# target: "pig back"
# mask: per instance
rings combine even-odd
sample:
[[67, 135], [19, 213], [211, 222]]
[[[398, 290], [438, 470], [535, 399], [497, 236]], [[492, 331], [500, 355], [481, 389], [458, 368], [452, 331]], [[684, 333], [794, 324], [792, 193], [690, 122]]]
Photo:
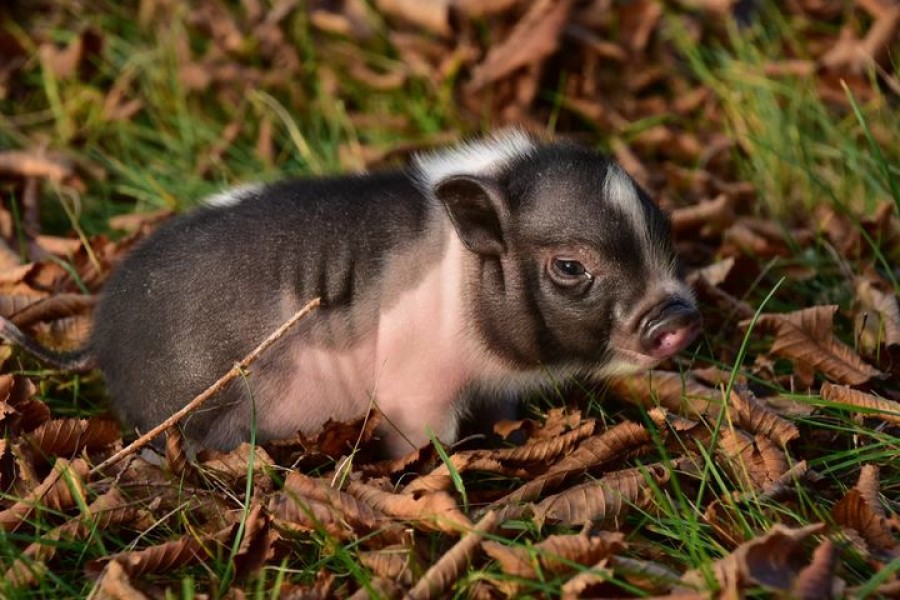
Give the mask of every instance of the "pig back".
[[[424, 238], [437, 211], [401, 172], [376, 175], [282, 182], [258, 189], [233, 206], [205, 207], [163, 225], [127, 257], [108, 280], [97, 309], [90, 348], [106, 377], [115, 413], [125, 426], [148, 430], [169, 416], [210, 385], [311, 298], [321, 297], [323, 306], [280, 344], [347, 344], [373, 326], [378, 312], [379, 279], [390, 257]], [[237, 380], [186, 421], [187, 434], [201, 440], [214, 427], [244, 428], [240, 431], [218, 432], [224, 446], [244, 438], [250, 425], [246, 386]], [[290, 378], [290, 373], [266, 372], [266, 365], [280, 365], [278, 360], [261, 361], [253, 373], [254, 378]], [[259, 412], [281, 399], [266, 396], [264, 391], [284, 389], [284, 385], [261, 386], [264, 395], [253, 398]], [[269, 353], [286, 352], [276, 344]]]

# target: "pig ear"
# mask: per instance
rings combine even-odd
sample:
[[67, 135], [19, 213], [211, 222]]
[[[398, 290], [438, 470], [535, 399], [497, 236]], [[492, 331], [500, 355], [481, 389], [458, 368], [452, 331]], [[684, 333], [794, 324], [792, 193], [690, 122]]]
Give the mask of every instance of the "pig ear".
[[503, 234], [508, 218], [508, 212], [503, 192], [496, 183], [488, 179], [464, 175], [456, 175], [443, 180], [435, 187], [434, 193], [445, 205], [459, 237], [466, 247], [477, 254], [488, 255], [501, 255], [506, 247]]

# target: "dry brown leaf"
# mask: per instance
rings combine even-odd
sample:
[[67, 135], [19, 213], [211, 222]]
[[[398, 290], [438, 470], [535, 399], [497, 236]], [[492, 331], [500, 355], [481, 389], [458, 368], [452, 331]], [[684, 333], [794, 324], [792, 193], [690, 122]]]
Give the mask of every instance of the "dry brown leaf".
[[126, 525], [137, 530], [145, 529], [151, 526], [155, 520], [141, 502], [129, 502], [118, 488], [113, 487], [99, 496], [89, 505], [86, 517], [90, 519], [93, 526], [100, 530], [104, 530]]
[[360, 562], [369, 569], [377, 576], [389, 579], [408, 587], [421, 577], [423, 569], [413, 549], [405, 545], [390, 545], [377, 550], [363, 551], [359, 553]]
[[43, 234], [36, 235], [34, 242], [39, 249], [49, 254], [68, 258], [74, 256], [83, 246], [81, 239], [77, 238], [56, 236]]
[[80, 68], [90, 60], [92, 56], [97, 56], [103, 49], [103, 36], [98, 32], [90, 28], [83, 31], [76, 37], [72, 39], [64, 49], [58, 49], [51, 44], [40, 45], [39, 52], [42, 64], [54, 77], [61, 79], [72, 78]]
[[86, 568], [89, 573], [99, 573], [105, 568], [107, 563], [117, 562], [129, 577], [137, 577], [150, 573], [158, 573], [199, 563], [210, 555], [210, 549], [206, 547], [204, 543], [193, 536], [187, 535], [175, 540], [167, 542], [140, 550], [123, 552], [104, 558], [89, 562]]
[[797, 462], [780, 476], [769, 484], [757, 495], [753, 492], [753, 498], [766, 499], [772, 499], [776, 500], [796, 491], [797, 484], [806, 481], [808, 478], [815, 477], [814, 472], [809, 471], [806, 460]]
[[[720, 194], [712, 200], [703, 202], [690, 206], [676, 208], [671, 215], [673, 233], [680, 238], [691, 232], [697, 232], [704, 237], [708, 237], [719, 234], [728, 229], [735, 222], [734, 202], [733, 198], [725, 194]], [[714, 280], [710, 279], [710, 283], [717, 284]]]
[[84, 480], [89, 472], [89, 465], [83, 459], [76, 459], [70, 462], [65, 459], [61, 458], [56, 461], [53, 468], [44, 480], [27, 496], [0, 513], [0, 529], [7, 531], [12, 531], [25, 521], [36, 508], [43, 507], [52, 510], [65, 510], [75, 505], [79, 498], [85, 498]]
[[377, 8], [387, 14], [393, 16], [442, 36], [448, 36], [452, 31], [450, 27], [449, 12], [451, 0], [375, 0]]
[[727, 429], [722, 431], [718, 439], [720, 449], [726, 457], [725, 465], [742, 489], [750, 489], [758, 491], [766, 489], [781, 478], [789, 469], [789, 463], [783, 451], [768, 438], [758, 434], [754, 437], [740, 430]]
[[881, 60], [888, 50], [891, 40], [894, 36], [900, 23], [900, 7], [895, 6], [890, 10], [886, 10], [875, 20], [862, 40], [858, 39], [854, 31], [849, 27], [845, 26], [842, 30], [837, 42], [830, 50], [819, 59], [820, 64], [826, 68], [834, 70], [843, 69], [853, 73], [860, 73], [864, 71], [874, 62]]
[[612, 556], [609, 563], [617, 577], [623, 578], [633, 585], [651, 594], [658, 594], [681, 591], [680, 584], [681, 574], [662, 563], [622, 556]]
[[118, 490], [112, 489], [105, 494], [98, 497], [87, 508], [85, 513], [51, 530], [25, 548], [5, 573], [5, 579], [17, 587], [31, 586], [37, 583], [44, 575], [47, 569], [46, 562], [52, 558], [60, 548], [65, 546], [62, 541], [80, 540], [88, 536], [95, 528], [104, 529], [127, 522], [138, 528], [145, 528], [150, 526], [147, 520], [140, 518], [140, 511], [124, 507]]
[[896, 425], [900, 425], [900, 403], [878, 397], [868, 393], [853, 389], [848, 386], [838, 386], [827, 382], [822, 385], [820, 392], [822, 398], [828, 401], [866, 409], [865, 416], [872, 418], [877, 418]]
[[[271, 529], [271, 518], [263, 512], [262, 504], [253, 504], [244, 521], [243, 534], [237, 552], [234, 557], [235, 577], [242, 580], [258, 572], [274, 554], [273, 544], [277, 538], [277, 534]], [[240, 531], [239, 523], [233, 526], [233, 536], [237, 535]], [[232, 547], [230, 542], [227, 547]]]
[[663, 12], [662, 6], [653, 0], [639, 0], [622, 7], [619, 15], [620, 21], [621, 35], [633, 52], [642, 52], [646, 49], [650, 36], [656, 29]]
[[373, 438], [382, 418], [380, 412], [373, 410], [369, 414], [347, 423], [340, 422], [329, 419], [314, 436], [308, 437], [298, 432], [294, 437], [283, 440], [274, 440], [265, 444], [264, 448], [279, 464], [296, 466], [297, 464], [310, 465], [321, 465], [352, 453], [359, 447], [367, 443]]
[[900, 304], [896, 295], [882, 288], [887, 287], [880, 278], [868, 277], [856, 277], [854, 288], [857, 310], [855, 322], [860, 345], [872, 355], [880, 343], [886, 346], [900, 346]]
[[886, 520], [875, 513], [862, 496], [859, 490], [853, 488], [833, 507], [832, 514], [838, 523], [851, 528], [860, 533], [867, 544], [877, 550], [891, 551], [895, 549], [897, 545], [886, 524]]
[[51, 420], [41, 425], [27, 436], [29, 443], [42, 456], [46, 457], [75, 455], [83, 450], [91, 451], [102, 448], [120, 440], [121, 434], [118, 423], [112, 419], [93, 417], [89, 419], [79, 419], [71, 418]]
[[283, 491], [279, 496], [284, 496], [284, 501], [289, 501], [293, 498], [304, 500], [311, 499], [328, 506], [339, 513], [340, 517], [355, 527], [360, 527], [370, 530], [374, 529], [385, 520], [384, 516], [377, 513], [373, 507], [350, 494], [336, 489], [323, 479], [313, 478], [296, 471], [291, 471], [285, 481]]
[[83, 538], [90, 529], [80, 520], [76, 519], [68, 522], [45, 533], [39, 540], [27, 546], [5, 572], [3, 579], [14, 587], [18, 588], [36, 585], [44, 577], [48, 569], [45, 562], [55, 555], [62, 542]]
[[[740, 589], [748, 585], [761, 585], [781, 590], [790, 590], [796, 577], [806, 563], [802, 543], [805, 539], [821, 532], [825, 525], [820, 523], [794, 529], [776, 523], [768, 533], [742, 544], [729, 555], [713, 563], [712, 571], [720, 587], [725, 590]], [[699, 570], [691, 570], [682, 579], [689, 585], [702, 589], [706, 587], [705, 575]]]
[[329, 600], [340, 597], [340, 589], [334, 589], [334, 582], [335, 578], [334, 574], [323, 568], [317, 572], [315, 580], [312, 585], [289, 583], [284, 583], [278, 593], [278, 598], [286, 600]]
[[799, 430], [795, 425], [777, 414], [758, 402], [754, 394], [747, 388], [743, 386], [735, 386], [731, 392], [729, 406], [731, 419], [737, 425], [752, 433], [762, 434], [782, 446], [795, 439], [799, 436]]
[[[383, 577], [375, 576], [368, 583], [368, 587], [361, 587], [353, 594], [348, 597], [348, 600], [369, 600], [375, 598], [387, 600], [399, 600], [404, 597], [404, 588], [392, 580]], [[323, 598], [329, 598], [329, 596], [324, 596]]]
[[491, 47], [482, 63], [472, 70], [472, 78], [467, 87], [468, 92], [476, 92], [487, 85], [502, 78], [527, 65], [535, 64], [555, 52], [558, 48], [560, 35], [566, 23], [572, 4], [572, 0], [536, 0], [504, 41]]
[[232, 482], [241, 480], [247, 476], [251, 461], [252, 453], [253, 472], [259, 475], [263, 474], [274, 466], [275, 462], [263, 448], [243, 442], [239, 447], [228, 453], [205, 450], [198, 455], [200, 466], [204, 471], [208, 471], [220, 476], [226, 480]]
[[106, 566], [101, 573], [100, 577], [93, 588], [91, 596], [101, 600], [143, 600], [149, 598], [131, 584], [130, 578], [118, 561], [111, 561]]
[[593, 565], [602, 559], [614, 556], [626, 548], [623, 533], [601, 531], [597, 535], [589, 536], [581, 534], [571, 535], [551, 535], [541, 542], [529, 547], [512, 547], [492, 541], [484, 541], [482, 545], [486, 553], [498, 563], [505, 574], [526, 579], [537, 579], [541, 573], [545, 576], [559, 574], [573, 571], [576, 564]]
[[507, 12], [519, 5], [523, 4], [523, 0], [453, 0], [454, 8], [471, 18], [491, 16]]
[[472, 523], [460, 510], [452, 496], [442, 491], [432, 492], [418, 495], [389, 493], [362, 482], [350, 482], [347, 486], [347, 493], [364, 502], [374, 509], [388, 516], [410, 522], [424, 529], [441, 531], [454, 534], [472, 529]]
[[[520, 470], [508, 467], [496, 459], [496, 453], [490, 453], [475, 450], [456, 453], [449, 457], [449, 461], [456, 473], [462, 473], [470, 471], [478, 471], [489, 472], [513, 476], [522, 474]], [[402, 491], [407, 494], [442, 490], [449, 491], [453, 489], [454, 484], [450, 466], [443, 462], [428, 474], [418, 477], [405, 486]]]
[[571, 487], [560, 493], [546, 498], [535, 507], [535, 519], [540, 523], [546, 521], [571, 525], [577, 525], [614, 519], [623, 516], [632, 506], [642, 504], [654, 484], [659, 485], [669, 480], [669, 470], [663, 465], [657, 464], [643, 467], [611, 472], [600, 479]]
[[117, 230], [130, 232], [146, 230], [160, 223], [173, 215], [173, 211], [169, 209], [161, 209], [154, 211], [128, 213], [111, 217], [108, 221], [110, 228]]
[[531, 437], [536, 440], [550, 439], [555, 438], [577, 427], [585, 421], [580, 410], [567, 407], [554, 407], [548, 411], [544, 420], [536, 429]]
[[608, 565], [610, 558], [603, 558], [599, 562], [588, 569], [579, 572], [562, 585], [560, 591], [562, 600], [575, 600], [579, 598], [592, 597], [598, 594], [593, 589], [612, 579], [612, 572]]
[[[864, 362], [847, 346], [833, 337], [832, 330], [832, 321], [838, 306], [817, 306], [789, 313], [761, 315], [756, 324], [756, 332], [775, 335], [775, 340], [771, 349], [772, 353], [789, 359], [797, 363], [817, 370], [836, 382], [853, 385], [862, 383], [881, 375], [879, 371]], [[747, 327], [750, 322], [744, 321], [741, 326]]]
[[689, 375], [684, 375], [674, 372], [654, 370], [647, 373], [627, 377], [613, 378], [610, 382], [610, 387], [615, 393], [636, 404], [649, 409], [659, 405], [674, 413], [689, 416], [707, 416], [713, 419], [717, 417], [723, 403], [723, 394], [719, 391], [701, 384]]
[[874, 513], [878, 516], [883, 517], [887, 516], [880, 502], [880, 469], [877, 465], [867, 464], [862, 466], [858, 480], [855, 487], [859, 490], [864, 500]]
[[825, 539], [815, 550], [810, 564], [799, 572], [792, 586], [791, 595], [799, 600], [829, 600], [835, 596], [835, 571], [839, 554], [839, 549], [831, 540]]
[[185, 440], [180, 430], [177, 426], [173, 426], [166, 431], [166, 440], [165, 451], [166, 463], [171, 472], [178, 477], [187, 479], [191, 477], [195, 472], [185, 447]]
[[832, 514], [837, 522], [860, 533], [871, 548], [880, 551], [890, 552], [896, 549], [898, 545], [887, 524], [885, 514], [878, 497], [878, 473], [877, 469], [863, 467], [857, 486], [850, 490], [832, 509]]
[[652, 437], [649, 431], [642, 425], [629, 421], [625, 421], [608, 429], [600, 434], [589, 437], [584, 440], [571, 452], [549, 468], [548, 474], [587, 470], [604, 465], [617, 458], [622, 459], [628, 454], [635, 451], [652, 442]]
[[574, 426], [572, 430], [547, 438], [540, 438], [530, 439], [522, 446], [501, 449], [494, 452], [491, 457], [506, 462], [522, 463], [541, 462], [548, 462], [568, 452], [583, 439], [592, 435], [596, 427], [596, 421], [592, 419], [585, 419]]
[[0, 378], [0, 423], [9, 435], [13, 435], [34, 430], [51, 419], [51, 412], [45, 403], [34, 396], [38, 389], [31, 380], [25, 377], [2, 374]]
[[[735, 259], [732, 257], [728, 257], [722, 260], [719, 260], [707, 266], [690, 273], [687, 278], [688, 283], [694, 285], [695, 279], [700, 278], [705, 279], [707, 283], [713, 286], [719, 286], [725, 281], [735, 264]], [[696, 368], [693, 372], [697, 372]]]
[[323, 531], [337, 540], [349, 540], [355, 538], [355, 532], [351, 526], [334, 507], [326, 503], [311, 499], [279, 493], [270, 498], [268, 508], [279, 527], [287, 530], [304, 532]]
[[638, 453], [652, 441], [652, 434], [644, 427], [628, 420], [612, 427], [601, 434], [589, 437], [571, 452], [556, 463], [543, 475], [530, 481], [494, 503], [494, 507], [510, 503], [533, 500], [558, 487], [572, 474], [599, 467], [616, 459], [621, 460]]
[[464, 534], [460, 540], [436, 562], [432, 566], [408, 593], [406, 597], [415, 600], [445, 597], [451, 586], [460, 578], [482, 544], [484, 536], [493, 532], [500, 523], [498, 514], [490, 510], [471, 530]]

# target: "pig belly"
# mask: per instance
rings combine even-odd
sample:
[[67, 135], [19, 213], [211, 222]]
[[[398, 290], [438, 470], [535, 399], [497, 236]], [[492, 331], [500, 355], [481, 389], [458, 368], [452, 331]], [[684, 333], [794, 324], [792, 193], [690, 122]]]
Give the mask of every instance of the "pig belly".
[[420, 355], [418, 360], [393, 361], [389, 358], [379, 362], [374, 355], [374, 340], [340, 353], [328, 349], [304, 348], [295, 352], [289, 378], [280, 382], [264, 377], [253, 387], [257, 410], [257, 436], [260, 440], [288, 438], [299, 431], [312, 436], [329, 420], [348, 422], [363, 416], [375, 405], [382, 412], [384, 419], [379, 431], [389, 453], [394, 456], [401, 455], [429, 442], [428, 430], [441, 440], [452, 442], [456, 436], [457, 411], [455, 407], [460, 387], [459, 380], [445, 362], [439, 372], [427, 365], [429, 357]]
[[367, 360], [370, 350], [366, 348], [358, 348], [338, 353], [332, 350], [307, 347], [295, 352], [289, 369], [280, 377], [271, 377], [266, 373], [260, 373], [260, 380], [255, 387], [257, 396], [257, 405], [266, 409], [257, 411], [258, 435], [264, 439], [282, 439], [290, 437], [298, 431], [308, 435], [316, 434], [328, 420], [347, 422], [365, 415], [371, 403], [371, 359]]

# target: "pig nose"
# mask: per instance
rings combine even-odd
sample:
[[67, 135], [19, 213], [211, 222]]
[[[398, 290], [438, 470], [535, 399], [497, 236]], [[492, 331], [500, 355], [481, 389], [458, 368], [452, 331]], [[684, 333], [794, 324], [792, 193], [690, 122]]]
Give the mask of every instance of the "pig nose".
[[674, 298], [664, 303], [659, 310], [651, 310], [641, 326], [640, 342], [644, 352], [648, 355], [661, 360], [674, 355], [692, 342], [700, 332], [701, 318], [699, 313], [692, 303], [680, 298]]

